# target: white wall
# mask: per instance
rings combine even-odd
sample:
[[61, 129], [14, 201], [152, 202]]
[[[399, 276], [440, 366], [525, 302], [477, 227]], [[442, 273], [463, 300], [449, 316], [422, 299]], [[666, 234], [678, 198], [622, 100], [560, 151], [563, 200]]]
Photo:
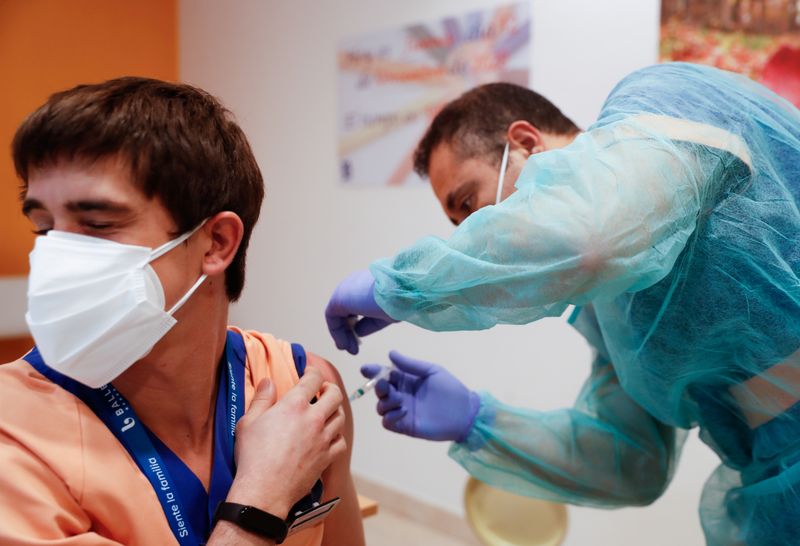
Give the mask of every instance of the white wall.
[[[336, 350], [324, 327], [323, 308], [333, 287], [343, 276], [428, 234], [446, 236], [452, 230], [427, 187], [412, 189], [363, 189], [342, 187], [338, 182], [336, 127], [336, 44], [341, 37], [459, 13], [499, 3], [495, 0], [292, 0], [248, 1], [182, 0], [180, 7], [180, 76], [220, 97], [234, 111], [250, 139], [266, 178], [267, 199], [251, 245], [247, 289], [233, 313], [233, 322], [298, 342], [336, 363], [349, 389], [361, 383], [356, 369], [364, 362], [387, 362], [386, 353], [393, 348], [447, 365], [469, 386], [488, 390], [508, 403], [545, 409], [570, 405], [587, 373], [590, 354], [585, 342], [558, 318], [522, 327], [499, 327], [487, 332], [435, 334], [402, 324], [366, 339], [357, 358]], [[614, 83], [630, 71], [656, 61], [658, 30], [658, 0], [533, 0], [532, 5], [533, 30], [532, 87], [552, 99], [581, 126], [588, 127]], [[571, 508], [568, 546], [702, 544], [697, 509], [700, 487], [714, 464], [714, 456], [695, 440], [687, 446], [681, 471], [667, 495], [650, 508], [610, 512]], [[355, 403], [356, 437], [353, 471], [455, 512], [461, 511], [461, 492], [467, 475], [446, 456], [447, 445], [414, 440], [382, 431], [370, 398]]]

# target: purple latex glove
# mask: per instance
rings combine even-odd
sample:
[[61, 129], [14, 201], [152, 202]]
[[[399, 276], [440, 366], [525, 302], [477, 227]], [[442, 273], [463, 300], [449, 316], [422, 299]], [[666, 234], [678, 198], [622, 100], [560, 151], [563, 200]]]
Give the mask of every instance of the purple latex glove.
[[[480, 405], [480, 396], [466, 387], [456, 378], [441, 366], [402, 355], [396, 351], [392, 351], [389, 356], [397, 369], [391, 372], [389, 379], [380, 379], [374, 388], [378, 397], [377, 412], [383, 416], [383, 427], [389, 430], [414, 437], [435, 440], [463, 441], [471, 430]], [[375, 363], [361, 367], [361, 374], [370, 379], [378, 374], [383, 367]]]
[[329, 301], [325, 311], [325, 316], [329, 331], [338, 349], [346, 350], [353, 355], [358, 354], [358, 338], [371, 334], [397, 321], [393, 319], [379, 307], [374, 298], [374, 278], [368, 270], [362, 270], [351, 274], [336, 287]]

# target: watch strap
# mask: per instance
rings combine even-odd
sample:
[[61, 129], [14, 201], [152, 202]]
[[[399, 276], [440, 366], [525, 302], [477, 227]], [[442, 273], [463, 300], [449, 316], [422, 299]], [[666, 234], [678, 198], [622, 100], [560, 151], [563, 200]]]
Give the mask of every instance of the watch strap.
[[214, 526], [221, 519], [235, 524], [241, 528], [265, 538], [274, 539], [277, 544], [281, 544], [286, 538], [288, 531], [288, 524], [281, 518], [252, 506], [228, 502], [221, 502], [216, 508], [213, 519]]

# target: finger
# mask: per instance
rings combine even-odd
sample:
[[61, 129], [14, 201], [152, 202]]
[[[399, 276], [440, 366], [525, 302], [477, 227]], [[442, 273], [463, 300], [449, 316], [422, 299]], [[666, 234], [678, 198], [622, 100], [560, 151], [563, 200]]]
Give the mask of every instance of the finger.
[[324, 438], [332, 438], [344, 432], [344, 427], [346, 423], [346, 419], [344, 411], [341, 407], [333, 414], [327, 420], [323, 429]]
[[346, 440], [342, 434], [336, 436], [330, 445], [329, 451], [329, 455], [332, 460], [336, 459], [346, 454], [347, 450], [347, 445]]
[[339, 406], [335, 412], [330, 415], [325, 425], [326, 429], [330, 426], [338, 425], [337, 424], [341, 419], [345, 419], [345, 413], [343, 407]]
[[360, 369], [361, 374], [366, 378], [370, 379], [374, 377], [384, 369], [384, 367], [378, 364], [365, 364]]
[[[331, 310], [331, 303], [329, 303], [325, 311], [325, 318], [327, 326], [331, 335], [334, 339], [335, 342], [339, 336], [339, 332], [346, 326], [344, 318]], [[338, 348], [338, 341], [337, 346]]]
[[354, 330], [356, 335], [363, 337], [379, 331], [389, 325], [388, 321], [378, 318], [368, 317], [364, 317], [356, 323]]
[[325, 416], [326, 420], [340, 408], [344, 399], [344, 398], [338, 386], [332, 383], [325, 382], [322, 387], [316, 403], [314, 404], [314, 408]]
[[264, 378], [259, 384], [254, 394], [253, 400], [249, 408], [248, 413], [252, 416], [257, 416], [259, 415], [271, 407], [276, 402], [276, 391], [273, 383], [268, 378]]
[[332, 297], [325, 311], [325, 317], [329, 332], [334, 341], [337, 348], [351, 352], [352, 344], [352, 339], [354, 339], [351, 322], [356, 317], [345, 310], [339, 309], [339, 305], [335, 303]]
[[353, 332], [352, 329], [348, 329], [346, 334], [347, 340], [347, 352], [353, 355], [357, 355], [359, 351], [359, 341], [357, 337]]
[[325, 381], [322, 375], [317, 369], [313, 368], [307, 367], [303, 375], [297, 384], [288, 391], [284, 399], [297, 397], [301, 398], [304, 403], [310, 402], [322, 388]]
[[404, 418], [408, 412], [405, 409], [401, 408], [388, 413], [383, 416], [382, 423], [383, 427], [388, 430], [404, 434], [406, 433], [406, 428]]
[[393, 369], [390, 373], [388, 380], [395, 388], [401, 389], [407, 385], [412, 385], [419, 380], [419, 376], [403, 372], [397, 369]]
[[403, 401], [403, 397], [398, 394], [400, 393], [395, 393], [391, 395], [386, 397], [379, 400], [376, 406], [376, 410], [379, 415], [383, 416], [390, 412], [402, 407]]
[[331, 335], [337, 348], [341, 350], [350, 350], [351, 343], [350, 342], [350, 338], [352, 335], [347, 325], [341, 325], [343, 326], [332, 328], [329, 327], [330, 336]]
[[391, 351], [389, 354], [389, 358], [399, 370], [418, 376], [423, 377], [427, 376], [435, 366], [434, 364], [409, 357], [403, 355], [396, 351]]
[[394, 386], [388, 381], [383, 378], [376, 383], [375, 388], [375, 392], [378, 398], [384, 398], [390, 394], [391, 392], [395, 390]]

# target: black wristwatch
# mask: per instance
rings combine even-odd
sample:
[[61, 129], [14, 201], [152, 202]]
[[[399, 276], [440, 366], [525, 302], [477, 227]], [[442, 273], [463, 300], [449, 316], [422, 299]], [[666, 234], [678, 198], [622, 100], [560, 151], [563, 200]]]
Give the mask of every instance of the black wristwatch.
[[287, 536], [288, 528], [286, 521], [274, 515], [254, 507], [230, 502], [221, 502], [216, 509], [213, 518], [213, 526], [221, 519], [235, 524], [241, 528], [262, 537], [275, 540], [276, 544], [281, 544]]

